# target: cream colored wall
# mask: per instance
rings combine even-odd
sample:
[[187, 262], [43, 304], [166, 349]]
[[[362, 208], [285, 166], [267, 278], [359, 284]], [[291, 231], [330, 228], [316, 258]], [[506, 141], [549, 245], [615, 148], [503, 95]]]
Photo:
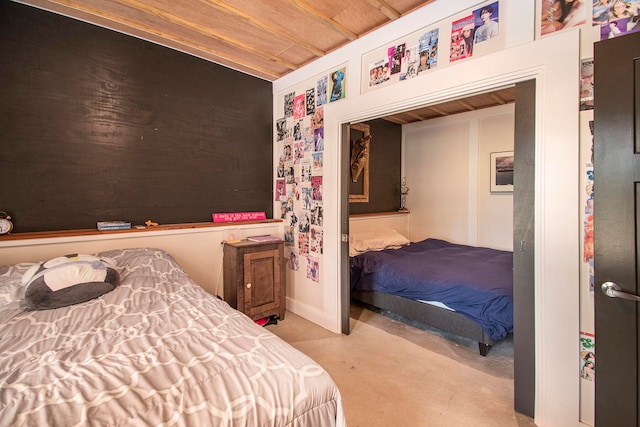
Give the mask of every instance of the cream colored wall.
[[410, 191], [407, 197], [407, 207], [412, 213], [409, 220], [410, 240], [419, 241], [429, 237], [444, 239], [456, 243], [468, 244], [468, 221], [469, 143], [469, 130], [465, 123], [441, 121], [437, 124], [426, 121], [413, 126], [409, 125], [403, 126], [403, 151], [404, 165], [403, 174], [406, 178]]
[[408, 227], [410, 214], [393, 214], [387, 215], [383, 214], [372, 216], [367, 216], [350, 218], [349, 223], [349, 234], [364, 231], [371, 231], [379, 229], [394, 229], [408, 238], [409, 238], [409, 231]]
[[410, 190], [407, 200], [407, 205], [412, 214], [409, 218], [409, 237], [413, 242], [432, 237], [474, 246], [482, 246], [505, 250], [513, 250], [513, 193], [490, 194], [490, 152], [512, 151], [514, 144], [514, 104], [502, 106], [420, 122], [403, 126], [403, 172]]
[[514, 104], [485, 111], [496, 114], [478, 119], [478, 138], [479, 144], [477, 160], [477, 232], [477, 245], [506, 250], [513, 250], [513, 193], [490, 193], [490, 153], [495, 152], [514, 151]]
[[222, 242], [232, 235], [239, 239], [252, 235], [272, 234], [282, 236], [281, 222], [269, 225], [258, 224], [176, 230], [147, 231], [143, 233], [99, 234], [88, 236], [5, 241], [0, 241], [0, 266], [22, 262], [34, 262], [72, 253], [85, 253], [92, 254], [106, 250], [139, 247], [154, 247], [166, 250], [182, 265], [185, 270], [196, 282], [210, 293], [223, 296], [222, 267]]

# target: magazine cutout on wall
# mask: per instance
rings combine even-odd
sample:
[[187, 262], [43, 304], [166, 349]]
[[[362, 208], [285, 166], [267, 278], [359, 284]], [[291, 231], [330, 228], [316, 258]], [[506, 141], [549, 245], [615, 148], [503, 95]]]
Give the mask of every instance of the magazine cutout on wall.
[[284, 241], [287, 248], [287, 265], [290, 270], [306, 274], [306, 278], [314, 282], [320, 282], [321, 258], [323, 251], [323, 198], [324, 116], [324, 107], [347, 97], [347, 64], [342, 64], [292, 87], [285, 89], [276, 95], [276, 111], [280, 118], [276, 120], [275, 141], [277, 164], [274, 193], [276, 206], [274, 212], [279, 212], [284, 224]]
[[493, 0], [481, 4], [471, 9], [458, 13], [450, 18], [430, 25], [362, 55], [361, 72], [361, 94], [377, 89], [427, 75], [431, 71], [443, 68], [453, 64], [498, 51], [504, 48], [505, 23], [501, 16], [506, 6], [497, 1]]

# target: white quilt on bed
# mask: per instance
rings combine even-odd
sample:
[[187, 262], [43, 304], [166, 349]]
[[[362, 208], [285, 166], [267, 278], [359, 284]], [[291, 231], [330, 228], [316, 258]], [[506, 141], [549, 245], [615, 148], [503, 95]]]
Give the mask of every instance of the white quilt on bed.
[[321, 426], [345, 425], [339, 391], [327, 373], [312, 360], [222, 301], [210, 295], [193, 283], [169, 254], [156, 248], [104, 252], [100, 255], [116, 260], [121, 283], [115, 290], [89, 302], [58, 309], [26, 312], [21, 308], [23, 289], [20, 281], [29, 264], [0, 267], [0, 426], [154, 425], [207, 426]]

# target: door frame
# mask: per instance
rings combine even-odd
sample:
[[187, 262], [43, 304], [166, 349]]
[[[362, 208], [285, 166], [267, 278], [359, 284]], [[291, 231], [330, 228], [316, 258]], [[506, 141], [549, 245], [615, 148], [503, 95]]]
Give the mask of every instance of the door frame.
[[[573, 425], [579, 422], [580, 388], [576, 365], [579, 333], [579, 307], [580, 223], [574, 213], [578, 212], [579, 113], [576, 107], [580, 92], [576, 80], [579, 75], [579, 32], [572, 31], [524, 44], [448, 68], [444, 74], [439, 69], [422, 82], [418, 79], [347, 99], [333, 105], [325, 113], [325, 140], [341, 144], [342, 124], [365, 120], [488, 91], [530, 80], [535, 80], [535, 129], [536, 137], [535, 160], [535, 233], [533, 239], [535, 246], [535, 335], [529, 339], [535, 339], [535, 422], [539, 425]], [[338, 216], [326, 222], [328, 237], [339, 238], [340, 225], [348, 216], [348, 206], [339, 206]], [[335, 331], [341, 331], [343, 287], [338, 285], [333, 292], [337, 309], [334, 313]], [[336, 145], [335, 157], [337, 176], [327, 178], [338, 192], [342, 178], [341, 145]], [[336, 265], [327, 265], [329, 270], [335, 269], [335, 281], [340, 282], [343, 273], [342, 244], [338, 240], [335, 247], [342, 249], [334, 252]], [[333, 200], [339, 201], [340, 193]]]
[[[535, 331], [534, 310], [534, 255], [535, 251], [534, 228], [535, 213], [533, 206], [535, 163], [535, 79], [516, 83], [516, 106], [514, 116], [514, 146], [516, 165], [514, 178], [517, 184], [514, 190], [514, 226], [513, 230], [514, 264], [514, 328], [519, 329], [519, 334], [514, 336], [514, 407], [516, 411], [533, 418], [535, 406], [535, 341], [528, 338], [534, 336]], [[341, 236], [349, 236], [349, 199], [348, 194], [350, 170], [349, 155], [349, 123], [343, 123], [340, 148], [342, 156], [341, 173], [341, 191], [340, 196], [342, 214], [340, 220]], [[341, 288], [340, 292], [342, 327], [342, 333], [348, 335], [350, 331], [350, 286], [348, 244], [348, 239], [341, 237]]]
[[339, 296], [340, 300], [341, 332], [346, 335], [350, 334], [351, 329], [350, 324], [350, 278], [349, 255], [349, 202], [350, 152], [350, 123], [341, 123], [341, 137], [339, 146], [341, 154], [340, 179], [340, 242], [340, 257], [341, 261], [339, 266], [340, 276]]
[[535, 233], [535, 163], [536, 141], [535, 119], [536, 103], [535, 97], [536, 83], [534, 79], [516, 84], [514, 123], [514, 150], [515, 154], [514, 179], [513, 219], [514, 319], [514, 333], [513, 337], [514, 347], [514, 410], [533, 418], [535, 414], [535, 386], [536, 346], [535, 341], [528, 338], [535, 335], [535, 254], [536, 250]]

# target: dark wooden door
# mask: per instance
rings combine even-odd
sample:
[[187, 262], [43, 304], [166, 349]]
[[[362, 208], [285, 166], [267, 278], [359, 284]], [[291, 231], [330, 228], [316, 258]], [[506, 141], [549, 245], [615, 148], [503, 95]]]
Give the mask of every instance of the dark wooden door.
[[595, 43], [594, 160], [594, 211], [596, 372], [595, 420], [597, 427], [618, 426], [638, 426], [638, 373], [639, 331], [638, 302], [619, 297], [613, 298], [601, 292], [601, 284], [608, 282], [616, 283], [624, 293], [619, 296], [637, 295], [639, 291], [638, 258], [640, 253], [637, 224], [640, 217], [640, 84], [640, 32]]

